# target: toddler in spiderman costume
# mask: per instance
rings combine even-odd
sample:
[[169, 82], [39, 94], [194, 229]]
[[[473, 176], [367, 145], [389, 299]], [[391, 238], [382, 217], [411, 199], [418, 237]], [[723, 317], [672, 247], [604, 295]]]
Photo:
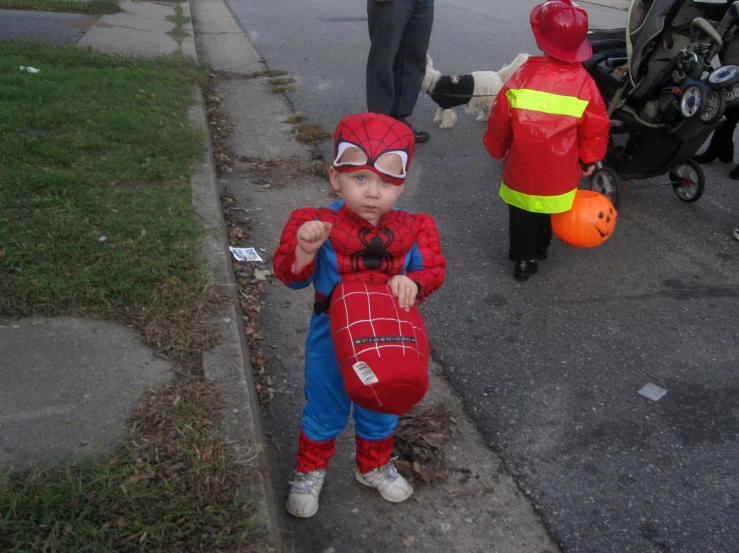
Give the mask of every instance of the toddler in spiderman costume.
[[[402, 309], [409, 309], [441, 286], [445, 273], [445, 263], [435, 222], [429, 215], [411, 213], [393, 207], [401, 193], [415, 147], [413, 131], [402, 122], [381, 114], [363, 113], [346, 117], [337, 126], [334, 139], [333, 163], [329, 170], [331, 185], [343, 199], [327, 207], [299, 209], [293, 212], [283, 231], [274, 260], [274, 272], [288, 287], [300, 289], [313, 283], [316, 301], [306, 345], [305, 366], [305, 398], [297, 461], [297, 475], [289, 494], [286, 509], [294, 516], [308, 518], [316, 513], [328, 463], [334, 453], [336, 438], [346, 425], [352, 405], [346, 393], [334, 350], [327, 311], [332, 290], [340, 282], [354, 281], [388, 285]], [[353, 412], [356, 428], [356, 478], [362, 484], [376, 488], [383, 498], [391, 502], [400, 502], [409, 498], [414, 490], [396, 470], [391, 460], [397, 416], [367, 410], [355, 404]]]

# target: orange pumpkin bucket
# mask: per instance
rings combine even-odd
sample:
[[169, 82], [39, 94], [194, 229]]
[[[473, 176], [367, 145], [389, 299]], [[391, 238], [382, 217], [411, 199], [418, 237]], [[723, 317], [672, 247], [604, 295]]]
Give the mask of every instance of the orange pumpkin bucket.
[[598, 246], [607, 240], [614, 233], [617, 217], [617, 212], [608, 198], [600, 193], [588, 190], [577, 190], [572, 207], [569, 211], [550, 215], [553, 232], [558, 238], [571, 245], [584, 248]]

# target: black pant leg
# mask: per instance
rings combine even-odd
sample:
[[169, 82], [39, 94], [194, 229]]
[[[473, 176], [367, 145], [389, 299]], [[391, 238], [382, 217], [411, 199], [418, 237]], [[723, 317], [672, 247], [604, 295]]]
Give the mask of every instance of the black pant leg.
[[739, 121], [739, 106], [734, 106], [725, 112], [726, 121], [715, 131], [709, 147], [713, 151], [720, 155], [727, 154], [733, 154], [734, 149], [733, 140], [734, 132]]
[[509, 259], [513, 261], [525, 261], [534, 260], [536, 254], [538, 230], [537, 217], [538, 214], [527, 211], [508, 204], [509, 212]]
[[538, 251], [547, 249], [551, 243], [552, 237], [552, 232], [551, 219], [549, 214], [541, 213], [534, 214], [537, 220], [537, 231], [536, 250]]

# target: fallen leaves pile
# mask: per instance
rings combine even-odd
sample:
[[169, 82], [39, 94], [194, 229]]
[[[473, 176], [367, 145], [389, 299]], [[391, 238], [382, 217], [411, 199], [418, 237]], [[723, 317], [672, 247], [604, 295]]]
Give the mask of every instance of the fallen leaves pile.
[[456, 423], [450, 408], [442, 404], [428, 406], [416, 407], [399, 419], [395, 434], [395, 454], [399, 457], [395, 463], [397, 468], [406, 475], [419, 478], [428, 485], [447, 478], [447, 470], [444, 466], [444, 457], [443, 446], [452, 438]]

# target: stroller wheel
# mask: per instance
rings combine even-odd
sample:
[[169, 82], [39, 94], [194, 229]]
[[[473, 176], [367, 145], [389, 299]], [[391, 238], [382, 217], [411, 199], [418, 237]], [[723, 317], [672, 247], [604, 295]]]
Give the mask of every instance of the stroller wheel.
[[738, 83], [739, 83], [739, 66], [735, 65], [725, 65], [711, 72], [706, 79], [707, 83], [714, 89], [720, 89], [729, 88]]
[[719, 90], [711, 90], [708, 100], [708, 104], [700, 119], [703, 124], [710, 125], [720, 120], [723, 116], [726, 110], [727, 104], [727, 99], [726, 90], [721, 89]]
[[727, 97], [727, 108], [733, 107], [739, 103], [739, 82], [730, 88], [725, 89]]
[[690, 120], [702, 116], [707, 108], [711, 89], [705, 84], [695, 81], [691, 81], [683, 88], [683, 95], [680, 102], [680, 109], [682, 117], [686, 120]]
[[705, 188], [705, 174], [699, 164], [695, 160], [690, 159], [677, 166], [677, 167], [668, 173], [671, 180], [674, 192], [680, 200], [689, 203], [695, 202], [703, 195]]
[[613, 169], [609, 167], [602, 167], [594, 172], [591, 178], [590, 189], [595, 192], [605, 195], [611, 202], [616, 209], [618, 209], [620, 200], [621, 189], [623, 186], [623, 182], [619, 174]]

